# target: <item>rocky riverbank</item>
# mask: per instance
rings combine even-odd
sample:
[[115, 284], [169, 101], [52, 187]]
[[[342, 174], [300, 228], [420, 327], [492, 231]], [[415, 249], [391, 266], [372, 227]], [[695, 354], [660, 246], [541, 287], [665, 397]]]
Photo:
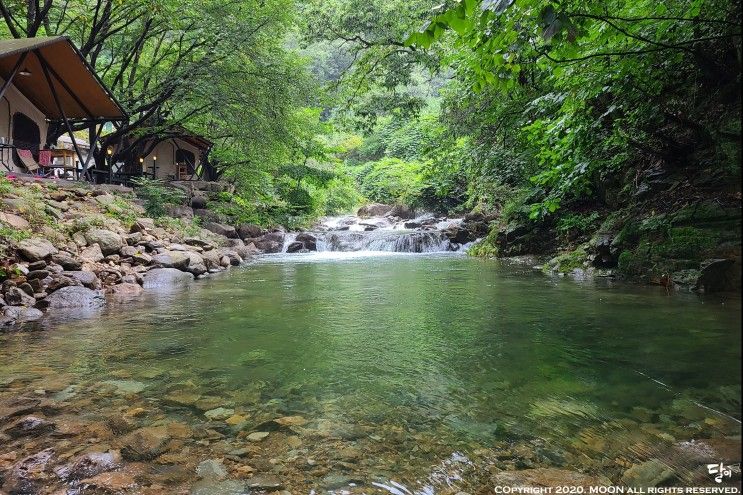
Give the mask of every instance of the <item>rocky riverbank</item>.
[[173, 217], [149, 218], [131, 189], [57, 181], [0, 179], [0, 287], [0, 329], [40, 319], [46, 311], [77, 311], [136, 298], [145, 291], [188, 282], [237, 266], [259, 253], [281, 251], [284, 233], [279, 230], [270, 233], [254, 225], [231, 226], [212, 221], [196, 222]]

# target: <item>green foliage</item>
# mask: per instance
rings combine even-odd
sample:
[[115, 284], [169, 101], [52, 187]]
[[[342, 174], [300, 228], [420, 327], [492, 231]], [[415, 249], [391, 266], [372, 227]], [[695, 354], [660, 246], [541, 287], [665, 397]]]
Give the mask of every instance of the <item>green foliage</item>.
[[699, 229], [692, 227], [675, 227], [670, 230], [668, 238], [663, 242], [654, 247], [654, 253], [664, 258], [683, 259], [702, 259], [716, 246], [717, 242], [716, 236], [705, 230]]
[[417, 161], [407, 161], [397, 158], [384, 158], [375, 162], [369, 162], [362, 166], [357, 175], [360, 185], [361, 193], [370, 200], [388, 204], [399, 203], [412, 205], [416, 203], [424, 186], [422, 172], [424, 164]]
[[144, 201], [144, 207], [147, 214], [154, 219], [166, 215], [165, 205], [177, 205], [182, 204], [185, 199], [185, 193], [180, 189], [170, 186], [158, 179], [152, 179], [145, 177], [141, 177], [134, 180], [136, 187], [135, 191], [138, 197]]
[[587, 233], [590, 229], [595, 227], [599, 219], [598, 211], [585, 214], [575, 213], [568, 213], [561, 216], [557, 221], [557, 231], [564, 236], [575, 236]]

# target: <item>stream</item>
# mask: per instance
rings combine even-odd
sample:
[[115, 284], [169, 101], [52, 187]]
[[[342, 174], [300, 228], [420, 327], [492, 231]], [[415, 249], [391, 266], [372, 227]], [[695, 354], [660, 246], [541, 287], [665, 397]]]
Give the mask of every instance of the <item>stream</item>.
[[[0, 437], [0, 466], [51, 447], [60, 465], [86, 453], [121, 449], [125, 458], [120, 472], [135, 493], [237, 494], [282, 488], [297, 493], [321, 492], [420, 494], [487, 493], [503, 473], [540, 469], [560, 483], [559, 472], [580, 472], [620, 485], [634, 466], [657, 462], [671, 470], [663, 484], [712, 484], [703, 463], [740, 448], [740, 298], [667, 293], [656, 287], [630, 287], [604, 282], [579, 283], [543, 276], [527, 263], [474, 259], [452, 251], [446, 242], [399, 240], [429, 233], [388, 228], [363, 233], [353, 230], [325, 230], [314, 253], [264, 255], [253, 264], [171, 291], [151, 292], [135, 302], [108, 306], [95, 314], [52, 315], [30, 331], [0, 335], [0, 414], [14, 404], [35, 401], [38, 413], [54, 424], [54, 433]], [[132, 436], [143, 428], [166, 437], [145, 455], [132, 456]], [[50, 475], [39, 493], [88, 485]]]

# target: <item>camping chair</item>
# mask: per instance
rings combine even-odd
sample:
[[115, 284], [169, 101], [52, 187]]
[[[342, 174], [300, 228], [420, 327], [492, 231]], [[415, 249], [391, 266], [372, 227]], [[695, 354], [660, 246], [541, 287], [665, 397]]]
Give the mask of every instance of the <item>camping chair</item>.
[[41, 166], [35, 160], [31, 151], [27, 149], [16, 149], [17, 154], [20, 160], [23, 165], [31, 175], [46, 176], [46, 175], [41, 173]]

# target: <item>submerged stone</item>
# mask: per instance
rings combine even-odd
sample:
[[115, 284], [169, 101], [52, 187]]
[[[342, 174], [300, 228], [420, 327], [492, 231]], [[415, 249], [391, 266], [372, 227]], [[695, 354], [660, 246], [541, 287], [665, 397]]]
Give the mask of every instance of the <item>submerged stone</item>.
[[662, 462], [656, 459], [652, 459], [643, 463], [634, 465], [625, 471], [622, 477], [623, 483], [629, 487], [640, 488], [654, 487], [662, 484], [668, 481], [674, 477], [674, 470]]

